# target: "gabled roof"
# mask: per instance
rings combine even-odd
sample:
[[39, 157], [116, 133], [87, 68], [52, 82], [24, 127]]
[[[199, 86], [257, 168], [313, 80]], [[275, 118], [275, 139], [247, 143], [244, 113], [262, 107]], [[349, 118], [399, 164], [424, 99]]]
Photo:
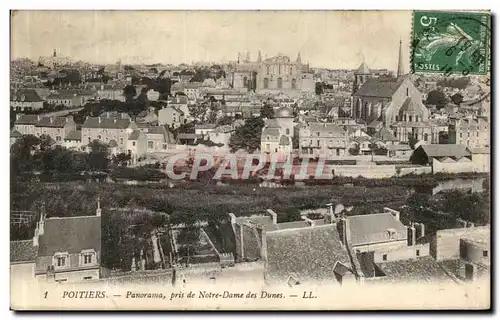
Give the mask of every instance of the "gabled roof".
[[354, 96], [374, 97], [385, 98], [391, 98], [396, 91], [402, 83], [403, 79], [387, 78], [371, 78], [366, 81], [354, 94]]
[[80, 253], [82, 250], [91, 249], [98, 251], [101, 249], [101, 216], [85, 216], [83, 217], [49, 218], [45, 220], [44, 234], [39, 237], [39, 245], [38, 256], [52, 256], [56, 252]]
[[269, 280], [274, 281], [286, 281], [292, 274], [299, 282], [310, 281], [331, 281], [335, 279], [334, 268], [338, 261], [349, 267], [349, 257], [345, 248], [342, 246], [338, 232], [335, 224], [329, 224], [327, 225], [304, 228], [284, 230], [279, 230], [267, 233], [267, 262], [266, 275]]
[[35, 126], [38, 127], [47, 127], [58, 128], [62, 128], [65, 126], [66, 122], [66, 118], [62, 117], [42, 117]]
[[76, 140], [81, 141], [82, 135], [82, 134], [81, 130], [72, 130], [74, 131], [70, 131], [66, 137], [65, 140]]
[[22, 240], [18, 241], [10, 241], [10, 262], [13, 263], [34, 262], [36, 258], [37, 254], [38, 247], [33, 246], [33, 240]]
[[290, 141], [288, 137], [286, 135], [282, 135], [279, 142], [279, 145], [290, 145]]
[[392, 279], [394, 281], [399, 281], [407, 283], [408, 281], [427, 282], [433, 283], [452, 282], [452, 278], [444, 270], [431, 256], [424, 257], [413, 259], [379, 263], [376, 265], [386, 274], [387, 278]]
[[280, 135], [280, 132], [278, 128], [272, 128], [264, 127], [262, 132], [262, 136], [267, 136], [267, 135], [278, 138], [277, 137]]
[[401, 108], [400, 109], [399, 113], [406, 112], [418, 112], [422, 109], [419, 108], [422, 106], [422, 103], [418, 101], [414, 101], [416, 100], [411, 97], [408, 97], [404, 102]]
[[22, 137], [22, 134], [18, 131], [14, 129], [12, 131], [11, 129], [10, 136], [12, 138], [17, 138]]
[[47, 100], [51, 100], [52, 99], [56, 100], [63, 99], [72, 99], [78, 96], [77, 95], [77, 94], [72, 92], [62, 91], [58, 91], [60, 92], [55, 92], [50, 94], [47, 98]]
[[428, 157], [453, 157], [457, 158], [466, 156], [470, 156], [470, 152], [466, 148], [465, 146], [456, 144], [428, 144], [426, 145], [422, 145], [418, 148], [422, 148]]
[[11, 95], [10, 100], [12, 101], [27, 102], [41, 102], [43, 101], [36, 91], [33, 89], [18, 89], [17, 91], [15, 90], [11, 90]]
[[355, 74], [363, 75], [370, 74], [371, 72], [366, 63], [364, 61], [355, 72]]
[[87, 117], [87, 118], [81, 127], [86, 128], [95, 128], [118, 129], [127, 129], [131, 122], [131, 120], [129, 119], [105, 118], [101, 117], [102, 118], [96, 117]]
[[388, 144], [390, 145], [386, 145], [385, 148], [390, 151], [402, 151], [411, 150], [411, 147], [409, 145], [405, 144], [400, 144], [392, 145]]
[[26, 115], [22, 114], [24, 115], [20, 115], [18, 119], [16, 119], [15, 124], [26, 125], [34, 125], [38, 123], [38, 115]]
[[138, 140], [140, 136], [141, 132], [140, 130], [133, 130], [130, 134], [128, 138], [128, 140]]
[[147, 133], [150, 134], [162, 134], [162, 136], [165, 132], [164, 127], [156, 126], [149, 126], [148, 129]]
[[406, 239], [406, 227], [390, 213], [381, 213], [377, 214], [359, 215], [345, 217], [349, 220], [351, 239], [352, 244], [356, 245], [368, 243], [374, 243], [391, 240], [389, 238], [388, 229], [393, 229], [398, 233], [403, 233], [397, 236], [397, 239]]
[[309, 124], [311, 131], [316, 132], [321, 132], [325, 134], [331, 132], [338, 135], [343, 135], [347, 132], [346, 131], [343, 127], [333, 123], [314, 122]]
[[382, 141], [399, 141], [389, 129], [385, 128], [381, 128], [378, 132], [375, 133], [374, 137]]

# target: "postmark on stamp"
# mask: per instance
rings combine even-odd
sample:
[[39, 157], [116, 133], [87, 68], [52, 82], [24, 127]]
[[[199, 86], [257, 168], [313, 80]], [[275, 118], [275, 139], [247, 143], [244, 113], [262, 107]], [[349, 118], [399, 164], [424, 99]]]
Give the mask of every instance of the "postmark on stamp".
[[416, 11], [413, 14], [413, 20], [411, 66], [413, 73], [441, 73], [445, 75], [456, 74], [461, 74], [465, 76], [471, 74], [483, 75], [488, 73], [490, 64], [490, 35], [491, 17], [490, 13], [468, 12]]

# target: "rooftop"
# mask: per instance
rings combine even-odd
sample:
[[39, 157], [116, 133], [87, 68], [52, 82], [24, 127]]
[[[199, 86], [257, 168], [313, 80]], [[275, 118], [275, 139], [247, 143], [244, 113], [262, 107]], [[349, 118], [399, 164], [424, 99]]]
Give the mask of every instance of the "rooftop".
[[355, 92], [354, 96], [376, 97], [383, 98], [391, 98], [396, 91], [400, 86], [403, 81], [395, 78], [370, 78]]
[[427, 145], [422, 145], [418, 148], [422, 148], [428, 157], [459, 157], [470, 156], [470, 152], [466, 148], [465, 146], [457, 144], [429, 144]]
[[93, 249], [100, 252], [101, 246], [101, 216], [84, 216], [80, 217], [55, 217], [45, 219], [44, 234], [39, 237], [39, 247], [38, 256], [53, 256], [55, 252], [80, 253], [82, 250]]
[[287, 281], [288, 277], [292, 275], [300, 281], [322, 281], [336, 279], [334, 269], [335, 264], [339, 262], [345, 265], [350, 265], [349, 258], [346, 250], [341, 243], [335, 224], [322, 225], [323, 226], [275, 231], [267, 234], [267, 259], [266, 278], [272, 281]]
[[13, 263], [34, 262], [36, 258], [37, 254], [38, 247], [33, 247], [33, 240], [22, 240], [18, 241], [10, 241], [10, 262]]
[[391, 239], [388, 233], [388, 229], [394, 229], [396, 232], [396, 236], [392, 239], [397, 240], [401, 240], [406, 239], [406, 227], [390, 213], [377, 213], [379, 214], [358, 215], [346, 217], [349, 221], [351, 237], [351, 243], [354, 245], [359, 245], [367, 243], [374, 243], [391, 240]]
[[412, 281], [417, 282], [429, 282], [433, 283], [452, 282], [453, 280], [435, 260], [432, 257], [429, 256], [420, 258], [380, 263], [377, 264], [381, 270], [385, 273], [387, 277], [395, 281], [408, 282]]

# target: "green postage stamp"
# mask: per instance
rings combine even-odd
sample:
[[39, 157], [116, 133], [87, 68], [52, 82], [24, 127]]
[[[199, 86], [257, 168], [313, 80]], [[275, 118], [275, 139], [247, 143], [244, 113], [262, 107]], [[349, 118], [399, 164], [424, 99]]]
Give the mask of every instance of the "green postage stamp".
[[442, 73], [446, 75], [455, 74], [461, 74], [465, 76], [471, 74], [485, 75], [489, 72], [490, 60], [490, 50], [491, 16], [489, 12], [429, 11], [414, 11], [413, 18], [411, 67], [414, 73]]

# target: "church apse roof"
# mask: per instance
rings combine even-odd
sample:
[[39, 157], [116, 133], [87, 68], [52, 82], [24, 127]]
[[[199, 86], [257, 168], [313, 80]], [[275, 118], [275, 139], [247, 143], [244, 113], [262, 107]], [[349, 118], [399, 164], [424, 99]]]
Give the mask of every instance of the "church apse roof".
[[374, 97], [385, 98], [392, 98], [393, 94], [395, 93], [402, 83], [403, 79], [389, 78], [371, 78], [366, 81], [354, 94], [354, 96]]

